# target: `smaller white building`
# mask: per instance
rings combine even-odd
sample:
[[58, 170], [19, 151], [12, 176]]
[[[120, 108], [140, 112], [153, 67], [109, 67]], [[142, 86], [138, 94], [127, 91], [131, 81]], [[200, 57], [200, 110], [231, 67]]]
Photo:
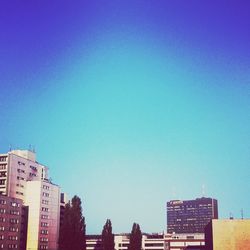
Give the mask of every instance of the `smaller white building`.
[[[143, 233], [142, 238], [142, 250], [184, 250], [188, 247], [192, 247], [199, 248], [199, 247], [203, 248], [205, 244], [204, 234], [175, 234], [157, 233], [149, 234]], [[128, 250], [130, 234], [115, 234], [114, 238], [115, 244], [115, 250]], [[101, 250], [102, 246], [101, 235], [88, 235], [86, 241], [87, 250]]]
[[143, 235], [142, 240], [142, 249], [145, 250], [164, 250], [164, 234], [162, 233], [156, 233], [154, 234], [147, 234]]
[[205, 244], [205, 235], [201, 233], [180, 234], [178, 234], [172, 233], [174, 234], [166, 234], [165, 237], [165, 250], [185, 250], [188, 246], [191, 247], [203, 247]]

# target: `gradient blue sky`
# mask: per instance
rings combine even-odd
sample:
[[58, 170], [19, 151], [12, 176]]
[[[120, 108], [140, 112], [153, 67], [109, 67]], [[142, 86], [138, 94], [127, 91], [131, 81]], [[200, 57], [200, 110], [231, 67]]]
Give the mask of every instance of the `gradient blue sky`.
[[111, 219], [115, 232], [130, 232], [133, 222], [138, 222], [144, 232], [156, 232], [166, 229], [165, 202], [171, 199], [193, 199], [202, 195], [202, 185], [205, 185], [205, 195], [219, 199], [219, 217], [228, 217], [230, 212], [236, 217], [240, 217], [240, 211], [243, 207], [245, 217], [250, 217], [250, 128], [250, 1], [121, 1], [100, 1], [1, 1], [0, 6], [0, 152], [7, 152], [10, 144], [15, 148], [27, 149], [29, 144], [35, 145], [38, 161], [49, 166], [51, 179], [71, 195], [78, 194], [83, 200], [88, 233], [100, 233], [107, 217]]

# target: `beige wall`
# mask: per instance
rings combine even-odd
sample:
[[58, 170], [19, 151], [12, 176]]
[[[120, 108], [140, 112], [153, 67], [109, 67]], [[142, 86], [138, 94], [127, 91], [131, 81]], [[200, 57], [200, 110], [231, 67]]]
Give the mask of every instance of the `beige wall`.
[[60, 189], [58, 186], [51, 183], [47, 181], [28, 181], [26, 189], [27, 190], [26, 195], [25, 205], [29, 206], [28, 225], [27, 250], [36, 250], [41, 248], [39, 247], [43, 247], [43, 249], [54, 250], [58, 249], [59, 230], [60, 216]]
[[249, 218], [244, 220], [213, 220], [212, 223], [213, 245], [213, 249], [216, 250], [243, 250], [250, 249], [250, 222]]
[[40, 202], [41, 196], [41, 181], [33, 181], [27, 183], [25, 205], [29, 206], [28, 218], [28, 222], [27, 243], [27, 250], [36, 250], [38, 249], [39, 237], [39, 228], [40, 220], [41, 200]]

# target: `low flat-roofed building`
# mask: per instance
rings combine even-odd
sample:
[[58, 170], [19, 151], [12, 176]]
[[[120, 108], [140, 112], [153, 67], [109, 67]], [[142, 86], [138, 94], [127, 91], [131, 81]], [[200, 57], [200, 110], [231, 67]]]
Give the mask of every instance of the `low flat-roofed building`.
[[222, 219], [216, 220], [214, 219], [206, 226], [205, 231], [205, 242], [207, 250], [245, 250], [250, 249], [250, 219]]
[[[150, 234], [144, 233], [142, 235], [142, 250], [181, 250], [192, 249], [199, 250], [204, 249], [205, 242], [204, 238], [204, 234], [174, 234], [154, 233]], [[130, 234], [125, 233], [123, 234], [115, 234], [114, 237], [115, 246], [115, 250], [128, 250], [129, 245], [130, 241]], [[86, 235], [86, 250], [102, 250], [102, 240], [101, 235]]]
[[[142, 234], [142, 250], [164, 250], [164, 234], [144, 234], [146, 233]], [[125, 233], [123, 234], [116, 234], [114, 235], [114, 239], [115, 247], [114, 245], [115, 250], [127, 250], [129, 246], [130, 240], [130, 234]], [[86, 238], [86, 249], [89, 250], [102, 250], [102, 236], [100, 235], [87, 235]]]
[[126, 233], [122, 234], [117, 234], [114, 236], [115, 244], [115, 249], [118, 250], [127, 250], [130, 242], [130, 234]]
[[165, 250], [181, 250], [192, 249], [191, 247], [198, 249], [203, 249], [205, 242], [204, 234], [195, 233], [191, 234], [192, 233], [188, 234], [166, 234], [165, 237]]
[[143, 234], [142, 239], [142, 249], [145, 250], [164, 250], [164, 233], [154, 233], [152, 234]]
[[103, 250], [102, 240], [102, 236], [100, 235], [86, 235], [86, 250]]

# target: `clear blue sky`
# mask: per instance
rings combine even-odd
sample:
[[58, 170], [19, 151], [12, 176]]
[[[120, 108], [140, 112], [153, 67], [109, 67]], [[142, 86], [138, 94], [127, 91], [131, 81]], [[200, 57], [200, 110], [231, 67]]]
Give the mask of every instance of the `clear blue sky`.
[[231, 211], [235, 217], [240, 217], [240, 209], [244, 209], [245, 217], [250, 217], [250, 42], [250, 1], [121, 1], [90, 1], [1, 1], [0, 6], [0, 152], [7, 152], [10, 146], [25, 149], [30, 144], [35, 145], [38, 161], [49, 166], [51, 179], [71, 195], [78, 194], [83, 200], [88, 233], [100, 233], [107, 217], [111, 219], [115, 232], [130, 232], [133, 222], [138, 222], [144, 232], [163, 231], [166, 227], [165, 202], [171, 199], [190, 199], [202, 196], [202, 185], [205, 184], [205, 195], [219, 199], [219, 217], [228, 217]]

